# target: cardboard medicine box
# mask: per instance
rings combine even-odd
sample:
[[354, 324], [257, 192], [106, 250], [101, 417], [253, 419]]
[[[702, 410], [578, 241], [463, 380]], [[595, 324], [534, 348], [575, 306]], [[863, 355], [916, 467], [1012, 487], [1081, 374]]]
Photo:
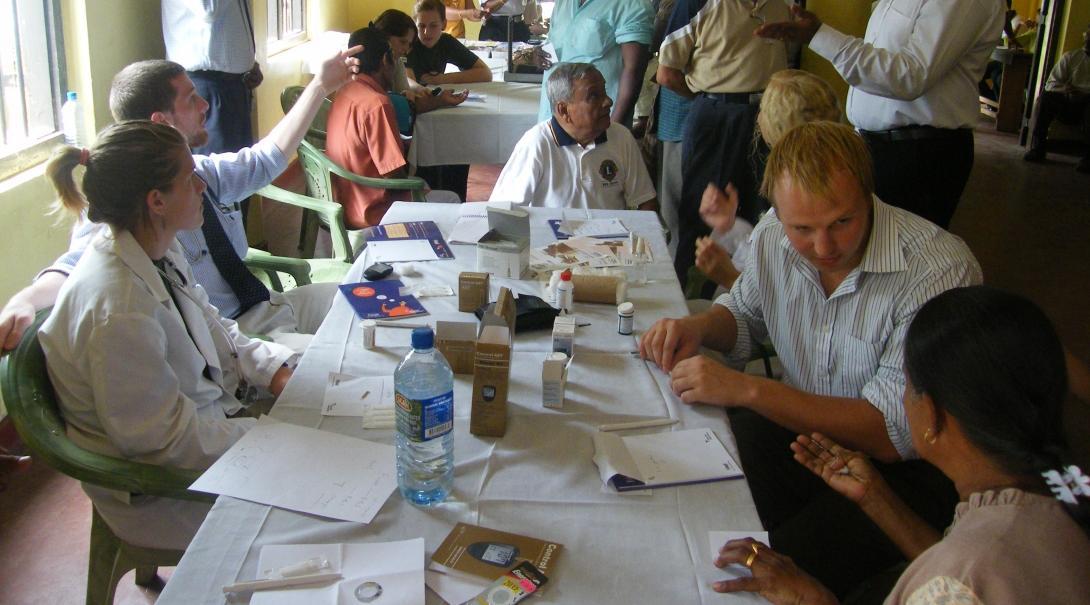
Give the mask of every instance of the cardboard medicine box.
[[523, 209], [515, 208], [507, 210], [490, 206], [487, 210], [489, 230], [477, 243], [477, 270], [494, 274], [499, 277], [519, 279], [528, 268], [530, 239], [529, 213]]
[[490, 284], [490, 274], [478, 272], [463, 272], [459, 274], [458, 305], [458, 310], [462, 312], [473, 312], [489, 302]]
[[446, 359], [455, 374], [473, 374], [474, 364], [476, 347], [477, 325], [473, 322], [463, 322], [437, 321], [435, 334], [436, 346]]
[[483, 325], [477, 340], [473, 372], [473, 387], [471, 408], [470, 431], [473, 435], [501, 437], [506, 433], [507, 401], [510, 377], [511, 347], [511, 334], [507, 327], [502, 325]]

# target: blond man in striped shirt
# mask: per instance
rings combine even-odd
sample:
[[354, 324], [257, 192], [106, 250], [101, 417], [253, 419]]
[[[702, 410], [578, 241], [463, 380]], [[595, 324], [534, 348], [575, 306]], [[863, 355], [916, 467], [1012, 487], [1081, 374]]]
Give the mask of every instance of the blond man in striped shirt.
[[[752, 255], [735, 285], [709, 311], [685, 318], [660, 320], [641, 338], [641, 353], [670, 374], [673, 391], [686, 403], [731, 407], [731, 422], [758, 510], [776, 549], [795, 557], [801, 566], [839, 593], [897, 561], [899, 554], [887, 538], [851, 512], [851, 506], [793, 460], [788, 446], [797, 433], [820, 432], [878, 459], [894, 484], [907, 489], [906, 501], [940, 529], [949, 519], [957, 494], [939, 471], [915, 459], [912, 437], [900, 402], [903, 391], [902, 350], [906, 329], [917, 308], [943, 290], [982, 282], [980, 267], [963, 241], [920, 217], [881, 202], [874, 195], [872, 164], [864, 141], [849, 126], [815, 121], [790, 130], [771, 151], [762, 188], [774, 207], [752, 233]], [[750, 356], [751, 334], [767, 332], [784, 366], [783, 382], [743, 374], [698, 353], [703, 346], [725, 352], [729, 361], [743, 362]], [[853, 553], [848, 562], [828, 556], [829, 547]]]

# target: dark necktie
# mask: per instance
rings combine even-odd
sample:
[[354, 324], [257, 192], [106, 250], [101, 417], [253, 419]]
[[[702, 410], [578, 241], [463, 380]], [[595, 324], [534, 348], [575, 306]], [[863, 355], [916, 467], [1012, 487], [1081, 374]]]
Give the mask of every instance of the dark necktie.
[[236, 318], [258, 303], [270, 300], [270, 294], [267, 288], [250, 272], [236, 252], [225, 231], [214, 206], [215, 202], [210, 192], [206, 191], [203, 200], [204, 223], [202, 229], [210, 255], [218, 271], [237, 297], [240, 305]]

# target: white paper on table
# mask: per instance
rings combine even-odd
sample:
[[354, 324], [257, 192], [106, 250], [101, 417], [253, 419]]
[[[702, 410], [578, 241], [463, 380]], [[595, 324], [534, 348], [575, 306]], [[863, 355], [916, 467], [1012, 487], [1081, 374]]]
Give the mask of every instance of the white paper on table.
[[618, 218], [597, 218], [595, 219], [568, 219], [561, 222], [558, 227], [560, 231], [574, 237], [628, 237], [629, 231]]
[[479, 102], [483, 103], [487, 101], [488, 97], [487, 94], [471, 92], [467, 95], [466, 102]]
[[489, 231], [488, 218], [484, 216], [468, 215], [460, 217], [448, 237], [448, 241], [453, 244], [459, 243], [476, 245], [483, 236]]
[[743, 472], [710, 428], [636, 435], [623, 437], [609, 432], [596, 432], [593, 437], [595, 451], [593, 459], [605, 484], [618, 474], [646, 483], [648, 487], [660, 487], [743, 477]]
[[380, 262], [391, 263], [395, 262], [439, 260], [438, 256], [428, 240], [392, 240], [388, 241], [378, 241], [368, 242], [366, 248], [368, 257], [372, 263]]
[[483, 580], [478, 581], [466, 578], [441, 573], [427, 569], [425, 579], [427, 586], [449, 604], [454, 605], [460, 605], [481, 593], [490, 583]]
[[327, 383], [321, 414], [327, 416], [363, 416], [367, 408], [392, 408], [394, 399], [393, 377], [357, 377], [345, 374], [330, 372]]
[[374, 603], [398, 605], [419, 605], [425, 602], [424, 566], [425, 556], [425, 542], [422, 537], [398, 542], [300, 545], [265, 545], [261, 550], [258, 569], [263, 570], [285, 566], [318, 556], [326, 556], [333, 564], [334, 556], [339, 566], [331, 571], [339, 571], [345, 578], [335, 583], [317, 587], [294, 587], [289, 589], [254, 592], [250, 605], [301, 605], [306, 604], [357, 605], [361, 602], [354, 595], [356, 588], [365, 582], [375, 582], [382, 587], [381, 596]]
[[469, 216], [476, 217], [487, 217], [487, 209], [491, 207], [506, 210], [512, 209], [512, 202], [508, 201], [489, 201], [487, 202], [470, 202], [459, 205], [459, 217], [465, 217]]
[[254, 502], [335, 519], [369, 523], [396, 488], [395, 447], [310, 428], [279, 422], [265, 416], [193, 483], [191, 489], [230, 496]]
[[[762, 531], [726, 531], [710, 530], [709, 535], [710, 553], [710, 562], [714, 567], [714, 561], [718, 558], [719, 550], [726, 542], [737, 539], [752, 538], [757, 541], [768, 546], [769, 542], [768, 532]], [[716, 581], [731, 580], [752, 576], [752, 572], [743, 565], [735, 564], [716, 570], [717, 575], [721, 573], [723, 577], [717, 577]], [[758, 603], [768, 603], [765, 599], [753, 593], [732, 593], [731, 596], [743, 602]]]

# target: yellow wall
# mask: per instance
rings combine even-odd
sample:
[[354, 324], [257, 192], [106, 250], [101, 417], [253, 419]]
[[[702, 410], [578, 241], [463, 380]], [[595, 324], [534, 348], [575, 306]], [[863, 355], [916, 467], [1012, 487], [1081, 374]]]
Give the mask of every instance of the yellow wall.
[[1060, 42], [1061, 53], [1070, 51], [1083, 45], [1082, 34], [1090, 23], [1090, 1], [1084, 0], [1067, 0]]
[[[808, 9], [816, 13], [826, 23], [840, 31], [853, 36], [863, 36], [870, 14], [871, 2], [862, 0], [847, 1], [843, 0], [808, 0], [807, 5]], [[801, 67], [823, 78], [833, 86], [841, 100], [841, 108], [844, 109], [848, 90], [848, 86], [829, 62], [807, 49], [804, 48]]]

